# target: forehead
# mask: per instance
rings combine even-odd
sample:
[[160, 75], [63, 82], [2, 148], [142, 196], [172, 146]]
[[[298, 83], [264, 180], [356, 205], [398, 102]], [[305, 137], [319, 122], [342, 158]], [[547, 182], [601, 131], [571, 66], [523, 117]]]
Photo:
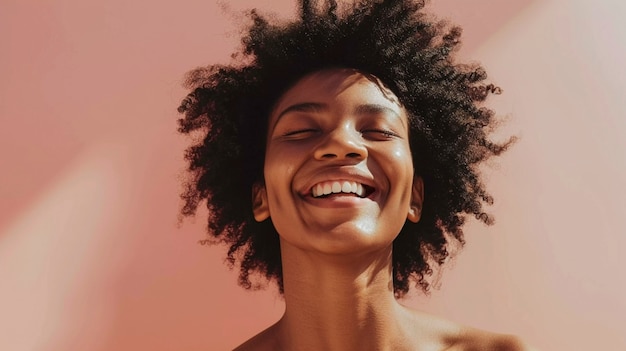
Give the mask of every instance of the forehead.
[[280, 112], [294, 104], [314, 102], [332, 103], [336, 101], [359, 104], [375, 103], [389, 107], [404, 116], [404, 110], [395, 94], [390, 90], [376, 77], [353, 69], [327, 69], [309, 74], [300, 79], [279, 98], [274, 107], [271, 114], [271, 119], [275, 119]]

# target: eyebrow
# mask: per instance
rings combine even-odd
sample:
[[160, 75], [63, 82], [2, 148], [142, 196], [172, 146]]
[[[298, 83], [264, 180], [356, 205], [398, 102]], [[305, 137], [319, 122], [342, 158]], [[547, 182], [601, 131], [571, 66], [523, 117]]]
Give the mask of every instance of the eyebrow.
[[355, 110], [355, 114], [378, 114], [391, 113], [391, 114], [396, 116], [396, 117], [400, 118], [400, 116], [396, 111], [389, 107], [383, 105], [375, 104], [363, 104], [358, 106], [357, 106]]
[[328, 106], [327, 104], [311, 102], [307, 102], [305, 103], [300, 103], [292, 105], [287, 108], [280, 113], [277, 118], [277, 121], [284, 115], [291, 112], [315, 112], [319, 113], [328, 110]]
[[401, 118], [400, 114], [393, 109], [389, 107], [383, 105], [377, 104], [363, 104], [356, 107], [355, 112], [356, 115], [370, 114], [374, 115], [377, 114], [389, 114], [397, 118], [401, 121], [401, 125], [406, 129], [407, 127], [405, 123], [405, 120]]
[[278, 116], [273, 124], [273, 129], [277, 125], [281, 118], [286, 114], [293, 112], [310, 112], [317, 113], [327, 111], [329, 108], [327, 104], [322, 103], [308, 102], [300, 103], [292, 105], [282, 111]]

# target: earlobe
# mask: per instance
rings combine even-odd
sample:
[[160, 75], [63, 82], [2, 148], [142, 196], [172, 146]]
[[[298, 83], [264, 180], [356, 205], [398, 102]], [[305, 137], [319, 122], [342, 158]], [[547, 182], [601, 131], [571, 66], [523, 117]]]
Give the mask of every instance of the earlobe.
[[261, 222], [269, 218], [270, 214], [267, 199], [267, 193], [264, 185], [260, 183], [254, 183], [252, 190], [252, 208], [254, 217], [257, 222]]
[[411, 201], [408, 212], [407, 217], [408, 220], [414, 223], [418, 223], [421, 217], [422, 209], [424, 194], [424, 189], [423, 180], [420, 176], [415, 176], [413, 183], [411, 197]]

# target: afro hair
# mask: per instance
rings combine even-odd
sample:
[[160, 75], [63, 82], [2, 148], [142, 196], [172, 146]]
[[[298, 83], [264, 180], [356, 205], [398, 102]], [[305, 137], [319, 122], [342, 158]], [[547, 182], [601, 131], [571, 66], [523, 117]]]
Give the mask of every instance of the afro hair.
[[477, 166], [485, 160], [506, 150], [515, 138], [500, 143], [490, 140], [489, 135], [497, 121], [493, 111], [482, 105], [490, 94], [500, 94], [500, 88], [486, 82], [486, 72], [480, 65], [455, 63], [454, 55], [459, 46], [461, 30], [424, 13], [424, 1], [396, 0], [363, 0], [339, 10], [336, 1], [327, 1], [321, 6], [302, 0], [298, 19], [287, 23], [274, 23], [254, 10], [249, 12], [251, 23], [243, 35], [239, 61], [230, 65], [213, 65], [188, 72], [185, 87], [191, 91], [180, 105], [179, 133], [193, 135], [196, 142], [185, 151], [189, 170], [183, 197], [182, 216], [193, 216], [204, 199], [209, 210], [208, 227], [209, 238], [205, 242], [226, 244], [228, 261], [240, 267], [239, 283], [244, 287], [252, 288], [251, 275], [256, 272], [276, 282], [282, 293], [282, 273], [279, 237], [270, 220], [255, 222], [252, 211], [251, 188], [257, 182], [262, 181], [268, 118], [275, 103], [286, 90], [307, 74], [329, 68], [350, 68], [375, 76], [396, 95], [406, 110], [410, 126], [410, 143], [412, 154], [415, 173], [423, 178], [425, 191], [423, 212], [419, 223], [406, 222], [393, 244], [393, 271], [394, 293], [399, 297], [407, 293], [412, 279], [426, 292], [429, 288], [429, 276], [448, 258], [450, 241], [465, 243], [462, 228], [468, 214], [489, 225], [494, 221], [482, 206], [494, 202], [486, 190]]

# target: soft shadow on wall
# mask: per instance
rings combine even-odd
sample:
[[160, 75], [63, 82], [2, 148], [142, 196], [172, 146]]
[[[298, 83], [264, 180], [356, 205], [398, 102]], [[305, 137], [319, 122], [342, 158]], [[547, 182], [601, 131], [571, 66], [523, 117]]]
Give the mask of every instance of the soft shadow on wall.
[[[223, 249], [198, 246], [204, 228], [203, 217], [175, 228], [182, 155], [186, 142], [175, 134], [175, 108], [184, 93], [179, 85], [182, 74], [193, 66], [226, 61], [236, 45], [236, 27], [217, 4], [198, 1], [144, 5], [114, 1], [96, 4], [69, 0], [54, 4], [9, 3], [0, 15], [0, 38], [12, 48], [0, 58], [0, 74], [9, 78], [0, 83], [2, 127], [0, 157], [5, 162], [0, 207], [0, 309], [0, 348], [14, 350], [118, 350], [229, 349], [279, 318], [283, 306], [272, 290], [253, 294], [236, 287], [236, 274], [223, 266]], [[450, 318], [481, 327], [520, 334], [544, 349], [618, 349], [626, 343], [617, 326], [624, 325], [626, 285], [616, 269], [622, 261], [618, 248], [626, 244], [617, 234], [626, 230], [617, 220], [626, 210], [621, 179], [625, 179], [624, 143], [616, 136], [626, 129], [620, 116], [625, 112], [616, 95], [626, 90], [619, 63], [626, 50], [606, 37], [625, 32], [618, 15], [623, 5], [590, 5], [580, 1], [442, 1], [432, 2], [434, 11], [464, 26], [465, 45], [461, 54], [484, 63], [495, 82], [503, 86], [506, 94], [493, 100], [501, 112], [512, 116], [508, 130], [521, 134], [522, 141], [499, 162], [501, 170], [489, 170], [489, 181], [498, 200], [494, 210], [499, 222], [492, 228], [471, 225], [468, 229], [468, 246], [442, 280], [442, 289], [426, 300], [420, 297], [406, 301]], [[229, 1], [234, 11], [255, 6], [289, 15], [293, 9], [291, 1]]]

